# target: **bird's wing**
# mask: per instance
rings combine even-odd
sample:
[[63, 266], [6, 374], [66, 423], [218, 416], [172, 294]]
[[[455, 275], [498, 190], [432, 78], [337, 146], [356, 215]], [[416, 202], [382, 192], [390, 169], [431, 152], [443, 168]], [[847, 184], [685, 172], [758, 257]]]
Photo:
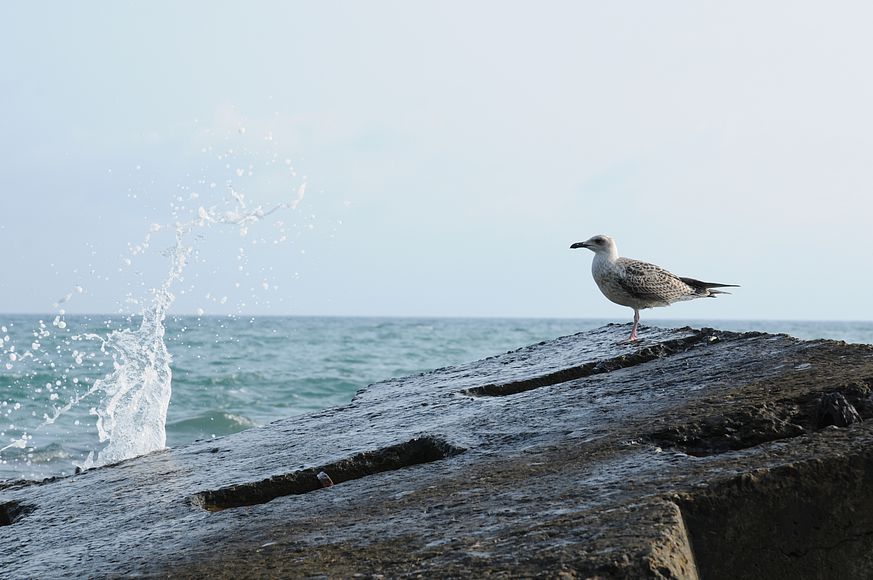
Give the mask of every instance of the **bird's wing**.
[[618, 265], [622, 267], [623, 272], [619, 279], [619, 283], [625, 291], [644, 300], [661, 301], [669, 302], [674, 300], [679, 296], [687, 292], [688, 287], [680, 278], [668, 271], [656, 265], [636, 260], [620, 258]]

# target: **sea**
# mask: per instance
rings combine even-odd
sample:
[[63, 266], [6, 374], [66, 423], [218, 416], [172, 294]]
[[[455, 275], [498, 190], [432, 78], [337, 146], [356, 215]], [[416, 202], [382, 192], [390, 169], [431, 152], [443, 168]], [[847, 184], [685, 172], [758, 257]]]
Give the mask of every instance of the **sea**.
[[[0, 481], [66, 476], [111, 457], [106, 438], [121, 439], [123, 430], [137, 432], [137, 421], [152, 422], [157, 438], [150, 445], [177, 447], [198, 440], [217, 438], [291, 416], [349, 403], [358, 390], [378, 381], [469, 362], [547, 340], [603, 326], [611, 321], [586, 319], [305, 317], [259, 316], [167, 316], [156, 325], [140, 317], [48, 315], [0, 315]], [[829, 339], [873, 345], [873, 322], [779, 321], [650, 320], [643, 326], [713, 328], [725, 330], [784, 333], [803, 339]], [[156, 403], [159, 417], [150, 419], [135, 416], [142, 404], [131, 385], [152, 389], [161, 384], [168, 400]], [[142, 349], [136, 356], [123, 346], [126, 341]], [[128, 403], [134, 414], [126, 416], [119, 408]]]

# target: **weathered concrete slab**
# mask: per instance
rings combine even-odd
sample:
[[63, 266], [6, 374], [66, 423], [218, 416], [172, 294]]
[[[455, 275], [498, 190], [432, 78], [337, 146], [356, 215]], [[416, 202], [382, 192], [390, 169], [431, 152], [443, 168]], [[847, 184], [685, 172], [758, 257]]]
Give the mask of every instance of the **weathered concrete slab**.
[[[627, 325], [613, 325], [466, 365], [376, 384], [361, 391], [350, 405], [284, 421], [217, 440], [170, 450], [40, 485], [17, 485], [0, 490], [0, 576], [7, 578], [99, 577], [125, 575], [189, 577], [467, 577], [472, 575], [631, 578], [824, 578], [873, 576], [873, 425], [869, 396], [873, 382], [873, 347], [824, 341], [804, 342], [785, 336], [644, 328], [640, 344], [618, 344], [628, 333]], [[317, 475], [326, 472], [335, 485], [324, 489]]]

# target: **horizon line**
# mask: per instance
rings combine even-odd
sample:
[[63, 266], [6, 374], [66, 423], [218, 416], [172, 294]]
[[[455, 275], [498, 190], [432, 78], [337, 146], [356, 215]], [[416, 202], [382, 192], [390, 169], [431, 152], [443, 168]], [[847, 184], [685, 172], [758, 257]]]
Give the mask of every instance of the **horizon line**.
[[[458, 320], [573, 320], [598, 321], [623, 323], [622, 319], [607, 317], [559, 316], [531, 315], [440, 315], [418, 314], [272, 314], [227, 313], [223, 314], [213, 314], [179, 313], [177, 314], [168, 314], [166, 318], [196, 318], [200, 319], [219, 318], [342, 318], [375, 319], [435, 319]], [[649, 323], [661, 321], [666, 322], [685, 322], [698, 321], [721, 322], [804, 322], [853, 323], [872, 324], [873, 320], [833, 318], [722, 318], [676, 317], [646, 318]], [[113, 317], [134, 318], [141, 317], [142, 313], [135, 314], [127, 313], [66, 313], [62, 315], [56, 312], [33, 313], [35, 312], [6, 313], [0, 312], [0, 317], [39, 317], [52, 318], [60, 315], [67, 318], [88, 317]]]

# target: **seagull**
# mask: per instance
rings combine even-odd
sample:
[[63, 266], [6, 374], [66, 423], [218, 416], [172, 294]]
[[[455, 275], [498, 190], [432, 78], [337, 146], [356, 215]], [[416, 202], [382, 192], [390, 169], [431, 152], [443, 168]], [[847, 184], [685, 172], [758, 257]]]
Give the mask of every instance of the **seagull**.
[[607, 235], [596, 235], [585, 241], [572, 244], [570, 249], [585, 248], [592, 250], [595, 254], [592, 264], [592, 273], [594, 280], [605, 297], [614, 303], [632, 308], [634, 312], [633, 324], [629, 341], [637, 341], [637, 330], [639, 322], [639, 310], [648, 308], [667, 306], [674, 302], [731, 293], [713, 288], [738, 287], [737, 285], [704, 282], [690, 278], [677, 276], [659, 266], [645, 262], [619, 256], [615, 241]]

